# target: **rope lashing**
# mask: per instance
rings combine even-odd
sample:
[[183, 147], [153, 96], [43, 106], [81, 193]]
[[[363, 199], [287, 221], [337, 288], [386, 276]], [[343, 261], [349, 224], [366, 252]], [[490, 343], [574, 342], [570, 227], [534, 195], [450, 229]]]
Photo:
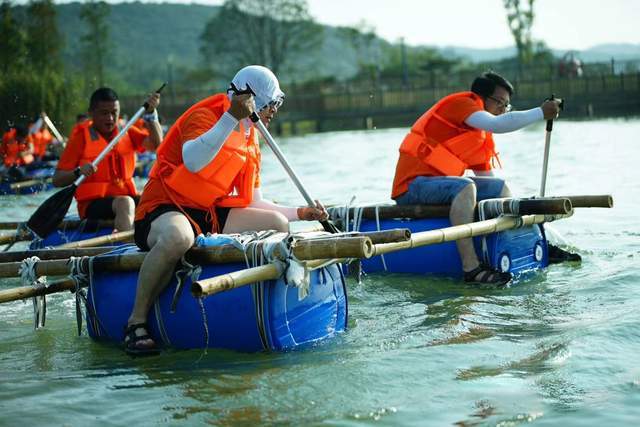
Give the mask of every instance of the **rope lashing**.
[[75, 307], [78, 336], [81, 336], [82, 332], [82, 319], [83, 315], [82, 308], [82, 304], [88, 308], [86, 292], [83, 288], [85, 287], [89, 287], [90, 283], [90, 276], [82, 267], [83, 263], [86, 263], [89, 257], [85, 256], [81, 257], [76, 257], [72, 256], [69, 259], [70, 272], [68, 276], [75, 284]]
[[[34, 256], [23, 260], [19, 268], [19, 272], [22, 284], [25, 286], [32, 286], [37, 289], [45, 289], [47, 285], [47, 281], [46, 276], [37, 277], [36, 270], [36, 266], [40, 259], [36, 256]], [[44, 327], [46, 318], [46, 299], [45, 295], [41, 295], [32, 298], [34, 313], [34, 329], [38, 329]]]

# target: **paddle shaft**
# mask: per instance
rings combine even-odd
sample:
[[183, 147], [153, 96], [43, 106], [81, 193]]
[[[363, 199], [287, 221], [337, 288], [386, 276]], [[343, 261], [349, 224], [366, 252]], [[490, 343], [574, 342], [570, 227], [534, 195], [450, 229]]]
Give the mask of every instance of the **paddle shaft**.
[[47, 125], [51, 130], [56, 138], [62, 143], [64, 143], [64, 139], [53, 123], [48, 116], [49, 115], [43, 114], [43, 119]]
[[[119, 141], [127, 132], [132, 125], [139, 119], [149, 106], [146, 101], [143, 106], [139, 109], [125, 125], [116, 136], [94, 160], [91, 164], [95, 167], [109, 154]], [[74, 185], [77, 187], [86, 179], [86, 175], [82, 175], [74, 181]], [[155, 93], [159, 93], [163, 90], [167, 83], [164, 83]]]
[[286, 158], [273, 138], [265, 126], [260, 119], [257, 113], [253, 112], [250, 117], [250, 118], [259, 130], [265, 139], [267, 144], [273, 152], [300, 192], [309, 206], [312, 207], [317, 207], [313, 199], [307, 191], [299, 178], [288, 162]]
[[546, 182], [548, 166], [549, 155], [550, 147], [551, 134], [553, 126], [553, 120], [548, 120], [546, 124], [545, 140], [545, 144], [543, 161], [541, 181], [539, 197], [545, 197]]

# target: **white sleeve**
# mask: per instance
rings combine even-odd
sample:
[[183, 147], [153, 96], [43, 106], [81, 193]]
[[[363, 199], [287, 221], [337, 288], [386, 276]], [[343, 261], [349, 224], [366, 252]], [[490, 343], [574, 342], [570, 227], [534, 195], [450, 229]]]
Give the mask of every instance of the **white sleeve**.
[[538, 107], [529, 110], [510, 112], [496, 116], [486, 111], [477, 111], [471, 114], [465, 121], [468, 126], [494, 133], [505, 133], [514, 131], [520, 129], [544, 118], [542, 108]]
[[260, 188], [254, 188], [254, 192], [253, 199], [251, 203], [248, 207], [275, 211], [282, 213], [289, 221], [295, 221], [299, 220], [297, 212], [298, 207], [289, 207], [278, 205], [272, 202], [262, 199], [262, 196]]
[[225, 112], [210, 130], [192, 140], [187, 141], [183, 144], [182, 151], [183, 161], [187, 169], [194, 173], [198, 172], [213, 160], [220, 150], [226, 140], [238, 123], [237, 119], [227, 112]]

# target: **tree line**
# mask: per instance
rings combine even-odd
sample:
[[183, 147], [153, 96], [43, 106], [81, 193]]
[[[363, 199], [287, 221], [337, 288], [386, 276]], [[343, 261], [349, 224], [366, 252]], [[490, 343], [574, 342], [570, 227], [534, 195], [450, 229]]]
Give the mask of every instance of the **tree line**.
[[[111, 5], [102, 1], [91, 0], [81, 4], [79, 14], [83, 31], [74, 41], [73, 59], [64, 56], [64, 38], [58, 26], [57, 9], [52, 0], [31, 0], [24, 6], [13, 5], [7, 0], [1, 0], [0, 12], [0, 127], [24, 121], [44, 110], [52, 117], [69, 125], [77, 113], [86, 111], [88, 95], [99, 86], [110, 85], [122, 95], [145, 93], [161, 80], [172, 79], [169, 91], [190, 91], [205, 94], [222, 87], [236, 70], [247, 64], [256, 63], [270, 67], [286, 85], [317, 90], [338, 80], [336, 74], [323, 75], [316, 72], [325, 63], [347, 56], [355, 67], [346, 84], [377, 85], [388, 79], [399, 79], [408, 84], [410, 78], [430, 76], [447, 76], [454, 72], [476, 70], [483, 65], [445, 54], [433, 48], [406, 46], [402, 40], [393, 44], [377, 36], [375, 29], [363, 22], [353, 27], [327, 27], [317, 23], [310, 14], [306, 0], [226, 0], [198, 31], [200, 62], [192, 66], [169, 63], [168, 70], [146, 69], [139, 58], [120, 58], [112, 38]], [[512, 31], [518, 51], [517, 57], [505, 60], [522, 68], [534, 62], [548, 61], [553, 59], [543, 43], [531, 41], [531, 29], [534, 19], [533, 0], [504, 0], [508, 26]], [[169, 47], [154, 50], [151, 54], [169, 59], [180, 54]], [[138, 70], [139, 79], [124, 79], [120, 76], [125, 68]], [[144, 20], [137, 17], [137, 32], [149, 31]]]

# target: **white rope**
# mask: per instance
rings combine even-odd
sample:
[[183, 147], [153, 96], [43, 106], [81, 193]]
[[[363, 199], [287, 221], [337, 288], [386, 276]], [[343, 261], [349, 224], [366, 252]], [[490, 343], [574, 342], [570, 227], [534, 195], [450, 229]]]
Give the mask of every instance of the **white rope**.
[[[38, 278], [36, 272], [36, 266], [40, 259], [36, 256], [34, 256], [23, 260], [19, 268], [19, 272], [22, 283], [25, 286], [32, 286], [37, 289], [45, 289], [47, 285], [46, 275]], [[32, 298], [34, 313], [34, 329], [38, 329], [44, 327], [46, 318], [46, 300], [45, 295], [41, 295]]]
[[82, 287], [89, 287], [90, 278], [88, 274], [83, 270], [82, 265], [89, 257], [86, 256], [82, 257], [75, 257], [73, 256], [69, 258], [70, 273], [68, 277], [75, 283], [75, 305], [78, 336], [81, 336], [82, 330], [82, 302], [87, 306], [86, 294]]
[[[380, 224], [379, 214], [379, 210], [380, 206], [376, 204], [375, 208], [376, 226], [377, 231], [381, 231]], [[381, 257], [383, 267], [385, 272], [389, 271], [388, 270], [385, 258], [383, 253]]]

